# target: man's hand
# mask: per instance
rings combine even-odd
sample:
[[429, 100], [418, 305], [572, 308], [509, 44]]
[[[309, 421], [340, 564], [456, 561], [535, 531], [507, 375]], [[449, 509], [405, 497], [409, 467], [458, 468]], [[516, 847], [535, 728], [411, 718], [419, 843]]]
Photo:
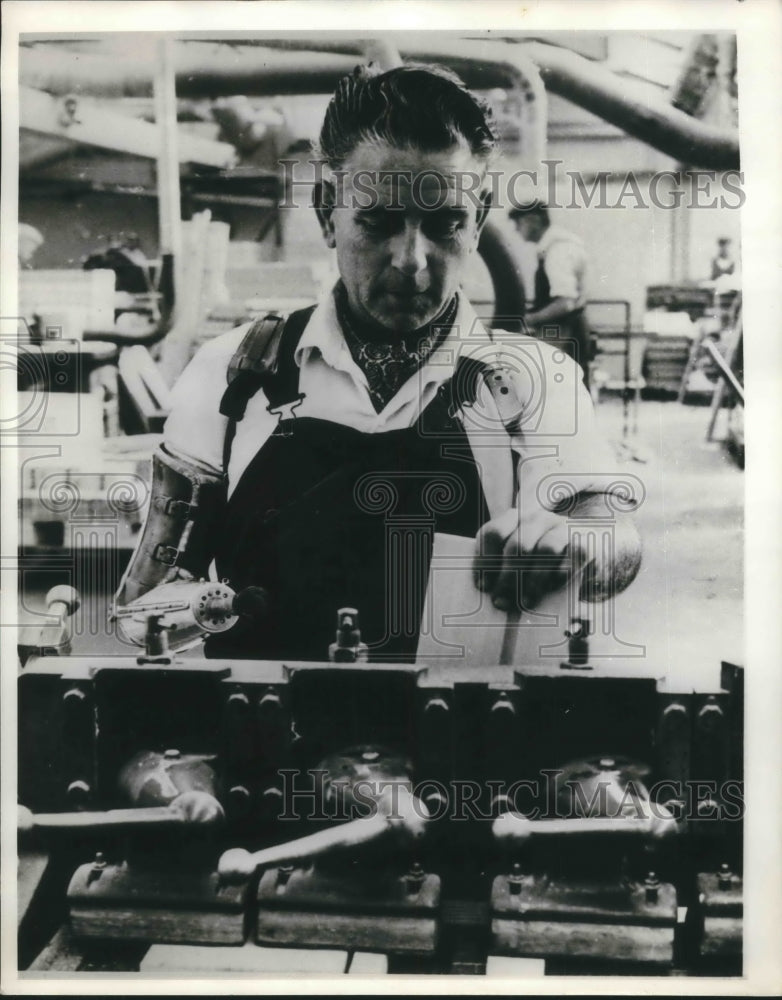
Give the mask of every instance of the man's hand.
[[[623, 591], [636, 576], [641, 563], [641, 543], [634, 525], [628, 514], [616, 514], [602, 493], [581, 497], [567, 514], [560, 514], [539, 508], [523, 517], [519, 509], [513, 508], [486, 523], [477, 535], [474, 574], [476, 587], [490, 594], [496, 607], [505, 611], [532, 610], [548, 594], [560, 589], [580, 573], [580, 599], [593, 602], [605, 600]], [[592, 518], [611, 519], [611, 533], [607, 533], [602, 524], [591, 528], [587, 522]]]

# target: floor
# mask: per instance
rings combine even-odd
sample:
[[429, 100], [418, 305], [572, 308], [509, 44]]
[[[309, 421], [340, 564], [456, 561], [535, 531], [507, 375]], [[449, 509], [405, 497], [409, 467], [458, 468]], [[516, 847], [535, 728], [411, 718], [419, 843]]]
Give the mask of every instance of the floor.
[[[670, 401], [641, 400], [637, 417], [637, 433], [633, 433], [632, 409], [629, 434], [624, 439], [639, 460], [627, 457], [621, 467], [638, 476], [646, 486], [646, 497], [636, 517], [644, 546], [643, 566], [632, 586], [616, 600], [617, 633], [632, 642], [642, 641], [667, 675], [687, 686], [689, 676], [718, 669], [721, 659], [744, 665], [743, 606], [743, 540], [744, 474], [719, 441], [706, 442], [709, 408]], [[621, 446], [623, 439], [623, 408], [619, 398], [604, 396], [597, 408], [598, 420], [609, 440]], [[717, 438], [724, 432], [724, 413], [716, 426]]]

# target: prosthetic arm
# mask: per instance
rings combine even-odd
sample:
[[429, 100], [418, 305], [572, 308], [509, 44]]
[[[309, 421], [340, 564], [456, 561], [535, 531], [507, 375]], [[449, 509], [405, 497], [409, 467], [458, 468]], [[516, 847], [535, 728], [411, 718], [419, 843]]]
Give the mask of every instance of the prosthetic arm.
[[161, 447], [153, 455], [153, 474], [149, 510], [140, 540], [120, 584], [115, 600], [118, 605], [127, 605], [159, 585], [175, 581], [205, 578], [212, 558], [213, 532], [224, 503], [225, 489], [223, 477], [174, 456]]
[[151, 632], [168, 632], [172, 648], [179, 649], [194, 644], [209, 633], [226, 631], [237, 621], [236, 594], [226, 583], [208, 582], [209, 567], [212, 560], [215, 534], [224, 508], [225, 494], [224, 478], [197, 465], [174, 456], [162, 446], [153, 454], [153, 476], [149, 509], [141, 537], [115, 596], [113, 615], [126, 639], [134, 644], [143, 645]]

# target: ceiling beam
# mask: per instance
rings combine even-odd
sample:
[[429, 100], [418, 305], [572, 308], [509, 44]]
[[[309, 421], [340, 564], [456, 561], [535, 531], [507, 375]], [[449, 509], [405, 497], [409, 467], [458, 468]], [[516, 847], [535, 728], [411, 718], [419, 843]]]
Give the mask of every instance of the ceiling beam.
[[[157, 159], [160, 147], [160, 135], [157, 125], [101, 108], [72, 95], [59, 98], [33, 88], [19, 86], [20, 126], [35, 132], [86, 145], [94, 146], [143, 157]], [[193, 163], [218, 167], [229, 167], [236, 159], [235, 148], [230, 145], [190, 134], [180, 128], [178, 139], [178, 158], [180, 163]]]

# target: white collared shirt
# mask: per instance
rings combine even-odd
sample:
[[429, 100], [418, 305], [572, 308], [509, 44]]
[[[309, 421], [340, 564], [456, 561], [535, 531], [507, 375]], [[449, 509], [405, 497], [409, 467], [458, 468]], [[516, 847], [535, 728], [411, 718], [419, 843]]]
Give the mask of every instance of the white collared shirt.
[[[553, 481], [565, 482], [572, 493], [591, 489], [600, 493], [601, 473], [615, 473], [615, 461], [595, 428], [592, 402], [584, 386], [578, 366], [563, 354], [536, 338], [495, 330], [491, 339], [469, 303], [462, 296], [453, 327], [441, 345], [378, 414], [370, 398], [366, 377], [353, 359], [338, 321], [332, 293], [320, 300], [301, 337], [294, 356], [300, 371], [299, 390], [305, 396], [293, 414], [331, 421], [371, 434], [411, 427], [433, 399], [439, 387], [452, 376], [458, 358], [469, 356], [489, 363], [500, 361], [510, 370], [521, 414], [518, 428], [511, 434], [505, 429], [493, 395], [483, 386], [473, 407], [464, 407], [460, 414], [481, 478], [491, 517], [511, 507], [517, 495], [520, 503], [537, 501], [550, 508], [562, 499], [561, 492], [548, 495]], [[172, 390], [172, 410], [164, 429], [164, 446], [175, 455], [220, 474], [228, 420], [218, 412], [227, 383], [227, 367], [248, 329], [247, 324], [217, 337], [199, 350]], [[245, 470], [278, 424], [278, 415], [269, 412], [263, 390], [249, 399], [244, 418], [237, 423], [228, 469], [229, 496]], [[520, 457], [519, 485], [513, 481], [511, 449]]]

